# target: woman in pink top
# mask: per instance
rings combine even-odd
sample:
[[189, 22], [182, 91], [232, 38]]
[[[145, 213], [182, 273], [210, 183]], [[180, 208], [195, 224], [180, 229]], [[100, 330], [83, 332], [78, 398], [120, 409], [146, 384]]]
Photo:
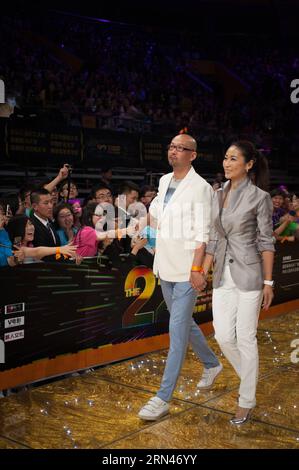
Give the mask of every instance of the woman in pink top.
[[[100, 204], [96, 203], [90, 203], [84, 208], [81, 219], [82, 228], [78, 232], [73, 240], [73, 244], [77, 246], [77, 255], [84, 257], [90, 257], [97, 256], [98, 252], [99, 244], [102, 241], [105, 245], [108, 239], [112, 239], [120, 235], [116, 230], [102, 231], [95, 229], [96, 225], [102, 220], [104, 211]], [[126, 234], [126, 229], [122, 229], [121, 234], [122, 235]]]

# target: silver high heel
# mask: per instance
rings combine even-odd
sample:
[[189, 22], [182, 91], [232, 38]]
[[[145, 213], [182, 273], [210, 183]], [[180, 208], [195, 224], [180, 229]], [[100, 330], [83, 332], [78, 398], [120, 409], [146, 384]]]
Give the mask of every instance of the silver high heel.
[[246, 416], [240, 418], [234, 417], [230, 419], [230, 423], [234, 425], [241, 425], [245, 423], [250, 420], [252, 411], [252, 409], [249, 409], [246, 415]]

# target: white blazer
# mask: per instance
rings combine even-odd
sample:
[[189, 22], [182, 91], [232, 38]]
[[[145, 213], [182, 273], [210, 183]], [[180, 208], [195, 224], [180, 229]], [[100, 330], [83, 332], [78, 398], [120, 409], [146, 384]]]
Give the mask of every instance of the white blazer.
[[163, 176], [160, 180], [158, 193], [156, 197], [152, 202], [149, 211], [151, 216], [157, 219], [157, 230], [156, 249], [153, 270], [155, 275], [166, 281], [173, 282], [184, 282], [189, 281], [191, 268], [194, 256], [194, 250], [199, 247], [202, 242], [207, 243], [209, 239], [210, 222], [212, 197], [213, 191], [210, 185], [191, 167], [190, 171], [180, 183], [164, 210], [164, 201], [166, 193], [173, 175], [173, 172]]

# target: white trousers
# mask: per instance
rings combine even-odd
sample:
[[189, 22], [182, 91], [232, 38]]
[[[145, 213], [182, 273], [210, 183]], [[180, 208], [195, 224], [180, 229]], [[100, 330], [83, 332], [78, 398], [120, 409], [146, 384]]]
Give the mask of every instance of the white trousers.
[[231, 363], [241, 380], [239, 391], [239, 407], [252, 408], [256, 406], [256, 390], [258, 375], [258, 352], [256, 334], [259, 314], [263, 296], [263, 290], [249, 291], [242, 291], [237, 288], [231, 276], [229, 264], [223, 269], [222, 286], [213, 290], [213, 324], [215, 332], [215, 337], [228, 361]]

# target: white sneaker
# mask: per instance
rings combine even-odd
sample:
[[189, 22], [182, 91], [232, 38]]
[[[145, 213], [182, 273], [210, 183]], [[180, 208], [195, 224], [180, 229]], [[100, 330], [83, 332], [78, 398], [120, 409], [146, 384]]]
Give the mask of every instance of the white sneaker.
[[212, 368], [207, 369], [205, 368], [202, 375], [201, 380], [197, 383], [197, 388], [202, 388], [202, 389], [211, 387], [214, 381], [223, 368], [223, 366], [220, 362], [220, 365]]
[[150, 421], [158, 420], [158, 419], [167, 414], [168, 414], [169, 410], [169, 404], [158, 397], [156, 396], [152, 398], [143, 406], [138, 414], [139, 418]]

